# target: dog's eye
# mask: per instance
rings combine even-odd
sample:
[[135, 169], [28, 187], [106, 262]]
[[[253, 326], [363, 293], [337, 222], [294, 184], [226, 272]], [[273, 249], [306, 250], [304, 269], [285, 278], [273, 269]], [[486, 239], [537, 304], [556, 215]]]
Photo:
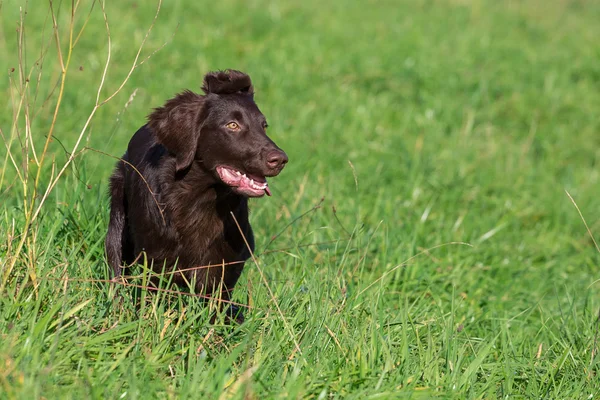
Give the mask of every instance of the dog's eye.
[[266, 122], [263, 124], [263, 129], [267, 129], [269, 126]]
[[235, 131], [237, 131], [241, 129], [239, 125], [235, 122], [230, 122], [225, 126], [229, 129]]

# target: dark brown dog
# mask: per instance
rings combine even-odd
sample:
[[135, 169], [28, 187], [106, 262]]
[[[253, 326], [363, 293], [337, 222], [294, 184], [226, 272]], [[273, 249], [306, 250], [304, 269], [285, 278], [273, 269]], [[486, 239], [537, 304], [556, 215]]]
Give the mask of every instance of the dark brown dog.
[[149, 122], [138, 130], [132, 138], [122, 161], [118, 162], [110, 181], [111, 208], [109, 225], [105, 243], [108, 261], [117, 278], [121, 275], [123, 262], [133, 264], [143, 251], [156, 272], [174, 271], [174, 281], [179, 284], [193, 282], [197, 293], [211, 295], [221, 286], [220, 299], [228, 300], [250, 254], [245, 238], [253, 252], [254, 248], [253, 234], [248, 219], [248, 197], [260, 197], [271, 192], [265, 178], [278, 175], [288, 160], [287, 156], [266, 134], [267, 122], [253, 100], [253, 88], [249, 76], [239, 71], [229, 70], [209, 73], [205, 76], [201, 95], [188, 91], [181, 93], [153, 112], [149, 117]]

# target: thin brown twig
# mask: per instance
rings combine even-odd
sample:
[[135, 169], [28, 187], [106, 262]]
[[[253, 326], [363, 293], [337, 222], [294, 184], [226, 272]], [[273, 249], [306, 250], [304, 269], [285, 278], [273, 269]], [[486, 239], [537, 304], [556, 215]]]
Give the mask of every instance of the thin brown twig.
[[[107, 38], [107, 59], [104, 65], [104, 69], [102, 74], [100, 83], [97, 91], [95, 104], [92, 115], [98, 107], [100, 95], [103, 88], [108, 71], [112, 54], [112, 43], [108, 18], [105, 7], [106, 0], [100, 0], [100, 2], [103, 18], [105, 23], [105, 27]], [[137, 50], [141, 52], [141, 49]], [[80, 134], [80, 139], [82, 136]]]
[[[0, 134], [7, 149], [7, 154], [5, 160], [4, 165], [6, 165], [6, 158], [10, 158], [11, 161], [16, 171], [20, 181], [24, 181], [24, 177], [21, 173], [16, 161], [13, 156], [12, 152], [10, 148], [12, 144], [12, 135], [10, 141], [7, 141], [1, 128], [0, 129]], [[4, 174], [5, 168], [3, 168], [2, 171], [2, 179], [0, 179], [0, 183], [2, 183], [4, 179]]]
[[77, 44], [86, 27], [88, 22], [89, 22], [92, 12], [96, 3], [96, 0], [93, 0], [91, 5], [90, 10], [86, 19], [83, 25], [75, 39], [73, 43], [74, 48]]
[[56, 17], [56, 13], [54, 11], [53, 4], [54, 4], [53, 0], [49, 0], [50, 9], [52, 18], [53, 26], [54, 36], [57, 46], [57, 50], [58, 56], [62, 71], [65, 71], [65, 65], [63, 59], [61, 47], [60, 42], [60, 38], [58, 30], [58, 25]]
[[429, 251], [443, 247], [451, 245], [463, 245], [471, 247], [474, 246], [470, 244], [465, 242], [447, 242], [449, 243], [444, 243], [430, 248], [422, 251], [416, 254], [409, 258], [405, 261], [395, 266], [391, 269], [387, 271], [357, 294], [356, 297], [357, 298], [374, 285], [396, 270], [404, 266], [408, 265], [409, 262], [418, 257], [429, 252]]
[[[242, 264], [246, 261], [233, 261], [235, 262], [230, 262], [211, 265], [205, 265], [193, 267], [182, 269], [178, 269], [171, 271], [160, 272], [160, 273], [152, 271], [150, 273], [151, 276], [161, 277], [166, 275], [170, 275], [177, 274], [183, 272], [193, 271], [197, 270], [208, 269], [218, 267], [223, 267], [233, 265]], [[125, 278], [141, 278], [145, 273], [135, 275], [129, 275], [123, 277]]]
[[192, 297], [202, 298], [208, 300], [214, 300], [250, 309], [254, 308], [245, 304], [227, 300], [222, 300], [222, 299], [199, 293], [193, 293], [160, 288], [149, 286], [130, 283], [124, 280], [104, 279], [88, 279], [66, 278], [51, 278], [47, 277], [45, 278], [39, 278], [52, 281], [65, 282], [96, 283], [112, 283], [119, 284], [126, 287], [131, 287], [175, 295], [182, 295]]
[[20, 16], [19, 28], [18, 30], [19, 36], [18, 40], [19, 74], [21, 81], [21, 85], [23, 89], [21, 98], [24, 104], [25, 132], [25, 148], [23, 153], [25, 157], [24, 168], [24, 175], [27, 175], [29, 167], [29, 163], [30, 149], [36, 164], [39, 164], [31, 132], [30, 104], [29, 97], [29, 92], [31, 76], [33, 72], [33, 66], [30, 70], [28, 74], [25, 74], [25, 69], [26, 61], [25, 56], [27, 52], [26, 50], [25, 33], [25, 20], [26, 10], [21, 9]]
[[146, 62], [158, 52], [162, 50], [166, 45], [170, 43], [170, 42], [174, 37], [179, 27], [179, 23], [175, 28], [170, 38], [155, 50], [153, 51], [141, 61], [136, 65], [136, 69], [142, 65]]
[[[114, 91], [112, 95], [108, 96], [105, 100], [98, 104], [99, 96], [100, 92], [98, 92], [97, 104], [101, 106], [109, 101], [120, 92], [131, 76], [135, 69], [141, 65], [137, 63], [143, 48], [158, 18], [162, 3], [162, 0], [159, 0], [158, 3], [156, 12], [152, 22], [143, 39], [139, 47], [131, 67], [126, 77], [122, 82], [120, 86]], [[104, 1], [101, 1], [102, 8], [105, 19], [107, 31], [108, 33], [108, 24], [104, 7]], [[168, 42], [165, 42], [157, 51], [163, 48]], [[110, 45], [110, 34], [108, 34], [109, 38], [109, 47]], [[144, 62], [154, 54], [155, 52], [148, 57]], [[105, 75], [104, 73], [103, 78], [104, 82]]]
[[[211, 268], [225, 266], [236, 265], [245, 263], [245, 261], [235, 261], [212, 265], [206, 265], [191, 267], [183, 269], [179, 269], [171, 271], [167, 271], [159, 273], [151, 272], [152, 275], [160, 277], [160, 276], [177, 274], [178, 273]], [[302, 245], [285, 249], [276, 249], [261, 253], [260, 255], [254, 255], [259, 259], [262, 255], [277, 252], [282, 252], [294, 248], [336, 243], [340, 241], [349, 240], [351, 239], [340, 239], [338, 240], [328, 241], [324, 242], [314, 243]], [[140, 278], [144, 274], [140, 274], [136, 275], [129, 275], [123, 277], [125, 278]], [[128, 268], [135, 265], [140, 256], [138, 256], [134, 262], [123, 268]]]
[[379, 229], [383, 222], [383, 220], [381, 220], [376, 227], [374, 231], [370, 236], [362, 256], [360, 257], [355, 266], [353, 270], [353, 274], [357, 271], [361, 264], [367, 256], [371, 242], [373, 238]]
[[350, 239], [352, 237], [352, 233], [349, 232], [344, 226], [339, 219], [337, 215], [337, 210], [335, 206], [336, 205], [332, 205], [332, 211], [336, 221], [342, 229], [347, 235]]
[[306, 247], [322, 245], [338, 243], [338, 242], [347, 241], [351, 240], [353, 238], [342, 238], [340, 239], [332, 240], [328, 241], [298, 245], [290, 247], [270, 250], [264, 251], [260, 253], [259, 257], [268, 254], [280, 252], [284, 252], [298, 248], [302, 248]]
[[[32, 67], [31, 71], [33, 72], [34, 66], [38, 66], [37, 82], [33, 99], [33, 103], [36, 103], [40, 91], [43, 72], [43, 67], [46, 56], [51, 46], [53, 39], [52, 35], [49, 37], [46, 45], [43, 44], [45, 36], [46, 28], [48, 21], [49, 12], [45, 18], [43, 26], [41, 31], [40, 38], [41, 47], [39, 56], [36, 60]], [[33, 114], [32, 119], [36, 118], [38, 113], [42, 110], [53, 95], [61, 79], [58, 79], [50, 91], [46, 99], [42, 103], [38, 109]]]
[[[115, 156], [105, 152], [87, 146], [82, 149], [80, 153], [84, 151], [89, 150], [113, 158], [122, 162], [126, 164], [132, 168], [139, 176], [143, 181], [148, 190], [152, 197], [159, 211], [164, 225], [166, 226], [166, 220], [164, 216], [163, 210], [160, 205], [157, 199], [155, 194], [152, 190], [149, 184], [143, 175], [134, 165], [120, 157]], [[75, 157], [79, 155], [78, 153]]]
[[290, 222], [276, 234], [272, 237], [268, 244], [265, 246], [265, 250], [264, 251], [263, 249], [263, 254], [268, 248], [285, 230], [299, 220], [310, 213], [315, 211], [321, 207], [324, 201], [324, 197], [323, 196], [317, 204], [307, 211], [301, 214]]

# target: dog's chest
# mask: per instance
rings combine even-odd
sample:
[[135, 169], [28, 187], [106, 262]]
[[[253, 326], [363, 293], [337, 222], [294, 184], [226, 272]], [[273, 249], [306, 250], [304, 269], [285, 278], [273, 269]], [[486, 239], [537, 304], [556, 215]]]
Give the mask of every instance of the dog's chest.
[[232, 204], [228, 202], [208, 201], [204, 198], [194, 201], [190, 199], [186, 207], [169, 210], [171, 226], [176, 232], [179, 243], [179, 253], [190, 255], [196, 261], [200, 259], [204, 262], [219, 263], [223, 261], [229, 261], [240, 260], [245, 254], [249, 254], [246, 243], [248, 239], [249, 226], [247, 208], [247, 204]]

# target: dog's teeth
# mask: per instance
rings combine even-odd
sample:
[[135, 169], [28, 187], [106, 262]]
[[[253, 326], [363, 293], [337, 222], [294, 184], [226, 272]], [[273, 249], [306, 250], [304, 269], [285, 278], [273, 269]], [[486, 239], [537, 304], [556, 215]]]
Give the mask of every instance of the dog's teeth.
[[243, 174], [242, 176], [243, 178], [247, 178], [246, 174]]
[[250, 185], [254, 186], [254, 180], [252, 179], [250, 179]]
[[235, 172], [238, 176], [242, 174], [241, 173], [240, 171], [235, 171]]

